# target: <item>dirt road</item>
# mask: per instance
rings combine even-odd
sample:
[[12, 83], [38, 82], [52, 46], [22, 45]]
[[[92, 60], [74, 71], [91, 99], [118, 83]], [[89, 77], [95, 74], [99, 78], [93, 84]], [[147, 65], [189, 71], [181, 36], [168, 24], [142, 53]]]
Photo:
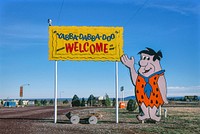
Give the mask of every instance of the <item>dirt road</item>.
[[[0, 108], [0, 134], [47, 134], [45, 133], [52, 134], [106, 134], [134, 134], [138, 132], [133, 129], [134, 130], [130, 130], [127, 128], [132, 126], [132, 124], [120, 124], [120, 125], [115, 123], [115, 115], [114, 117], [115, 112], [114, 108], [109, 109], [109, 107], [107, 112], [104, 111], [105, 108], [98, 108], [85, 107], [75, 108], [63, 107], [59, 106], [58, 109], [58, 119], [56, 125], [54, 122], [54, 107], [52, 106], [48, 106], [44, 107], [30, 107], [8, 108]], [[70, 111], [80, 111], [85, 112], [83, 111], [93, 110], [98, 111], [98, 109], [99, 109], [101, 113], [103, 110], [103, 115], [105, 116], [105, 120], [102, 120], [102, 122], [95, 125], [87, 124], [71, 124], [69, 120], [69, 119], [64, 115]]]
[[48, 106], [44, 107], [28, 107], [8, 108], [0, 108], [0, 133], [3, 134], [19, 134], [38, 133], [59, 133], [64, 132], [62, 133], [67, 132], [61, 129], [59, 124], [64, 124], [69, 123], [68, 119], [65, 117], [65, 113], [69, 112], [69, 111], [82, 109], [84, 108], [75, 108], [63, 107], [59, 106], [58, 109], [58, 124], [54, 124], [54, 118], [53, 120], [54, 114], [54, 107], [52, 106]]

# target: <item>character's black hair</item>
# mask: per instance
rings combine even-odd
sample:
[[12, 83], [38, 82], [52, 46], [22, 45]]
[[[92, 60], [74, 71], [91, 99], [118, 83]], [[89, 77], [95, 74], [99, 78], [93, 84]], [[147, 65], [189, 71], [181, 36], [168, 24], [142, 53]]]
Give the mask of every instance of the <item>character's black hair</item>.
[[162, 57], [162, 52], [160, 50], [157, 52], [156, 53], [153, 49], [146, 47], [147, 50], [143, 50], [138, 53], [139, 54], [143, 53], [146, 54], [151, 55], [149, 56], [154, 56], [153, 59], [154, 62], [157, 58], [160, 62], [160, 60], [163, 56]]

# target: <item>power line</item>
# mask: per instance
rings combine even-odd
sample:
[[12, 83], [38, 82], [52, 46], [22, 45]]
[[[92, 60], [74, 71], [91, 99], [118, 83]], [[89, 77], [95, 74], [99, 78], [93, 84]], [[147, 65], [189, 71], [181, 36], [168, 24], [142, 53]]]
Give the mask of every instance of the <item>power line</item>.
[[62, 0], [62, 1], [59, 13], [58, 18], [58, 25], [60, 22], [60, 17], [62, 10], [64, 2], [64, 0]]
[[124, 26], [125, 26], [137, 15], [148, 2], [150, 0], [146, 0], [142, 5], [142, 6], [139, 7], [131, 17], [125, 24]]

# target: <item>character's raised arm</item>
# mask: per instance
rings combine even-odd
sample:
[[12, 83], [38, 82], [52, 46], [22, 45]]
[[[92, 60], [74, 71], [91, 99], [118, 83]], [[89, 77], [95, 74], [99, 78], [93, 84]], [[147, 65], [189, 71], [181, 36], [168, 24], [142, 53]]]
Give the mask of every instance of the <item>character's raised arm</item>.
[[121, 55], [121, 61], [125, 66], [129, 68], [130, 72], [130, 74], [132, 81], [133, 84], [136, 85], [136, 80], [138, 75], [135, 69], [134, 64], [134, 57], [130, 57], [132, 58], [130, 60], [127, 55], [123, 55], [122, 57]]

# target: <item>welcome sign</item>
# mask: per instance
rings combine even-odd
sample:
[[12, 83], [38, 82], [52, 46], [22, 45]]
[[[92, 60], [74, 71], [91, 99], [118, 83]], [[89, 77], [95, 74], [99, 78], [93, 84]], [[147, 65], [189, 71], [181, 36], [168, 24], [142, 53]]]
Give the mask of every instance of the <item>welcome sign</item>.
[[79, 26], [81, 27], [73, 26], [49, 26], [49, 60], [76, 60], [78, 61], [83, 60], [104, 61], [120, 61], [120, 58], [123, 54], [123, 49], [122, 51], [123, 43], [123, 27], [93, 27]]

